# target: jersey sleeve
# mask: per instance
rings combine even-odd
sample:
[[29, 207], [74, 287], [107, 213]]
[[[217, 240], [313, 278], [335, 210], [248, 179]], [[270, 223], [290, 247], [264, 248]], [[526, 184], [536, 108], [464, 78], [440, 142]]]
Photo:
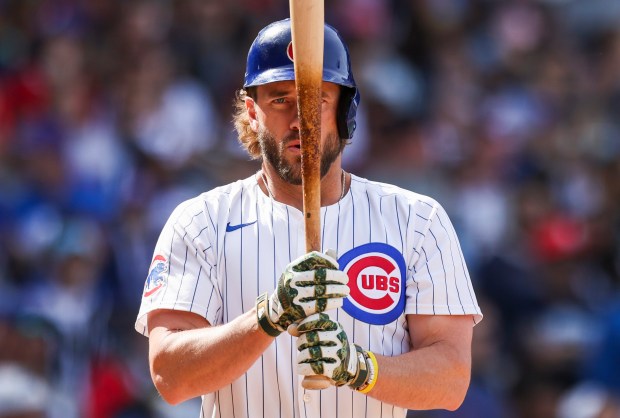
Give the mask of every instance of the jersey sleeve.
[[147, 314], [157, 309], [167, 309], [193, 312], [204, 317], [212, 324], [217, 323], [220, 317], [222, 302], [221, 294], [216, 277], [216, 264], [214, 248], [215, 226], [211, 221], [208, 212], [205, 208], [204, 202], [193, 199], [178, 206], [172, 213], [161, 232], [154, 251], [152, 261], [145, 282], [140, 309], [135, 325], [136, 330], [144, 335], [148, 336]]
[[482, 318], [466, 264], [457, 235], [447, 214], [441, 205], [435, 201], [419, 203], [423, 208], [418, 216], [413, 235], [416, 236], [414, 252], [409, 269], [409, 276], [406, 289], [407, 299], [405, 310], [405, 314], [446, 315], [473, 315], [475, 324], [479, 322]]

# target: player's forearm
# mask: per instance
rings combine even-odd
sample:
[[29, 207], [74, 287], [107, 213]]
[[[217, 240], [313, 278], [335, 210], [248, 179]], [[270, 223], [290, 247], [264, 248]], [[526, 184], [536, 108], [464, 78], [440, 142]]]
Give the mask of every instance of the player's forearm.
[[460, 352], [448, 343], [438, 343], [399, 356], [389, 357], [376, 355], [379, 366], [379, 373], [376, 385], [368, 395], [385, 402], [414, 410], [440, 409], [455, 410], [461, 405], [466, 394], [470, 379], [471, 361], [469, 353]]
[[153, 329], [150, 338], [158, 338], [159, 344], [151, 344], [150, 354], [151, 373], [156, 387], [164, 399], [171, 404], [176, 404], [200, 395], [212, 392], [232, 382], [246, 371], [272, 342], [273, 338], [266, 335], [257, 325], [256, 313], [253, 309], [225, 325], [177, 331], [171, 331], [160, 328]]

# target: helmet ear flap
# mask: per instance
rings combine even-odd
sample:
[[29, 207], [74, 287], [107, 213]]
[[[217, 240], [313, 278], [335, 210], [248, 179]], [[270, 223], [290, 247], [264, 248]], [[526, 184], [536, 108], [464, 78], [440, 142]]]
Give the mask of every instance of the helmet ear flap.
[[360, 99], [358, 88], [342, 87], [337, 112], [337, 126], [339, 137], [342, 139], [351, 139], [356, 128], [356, 123], [355, 119]]

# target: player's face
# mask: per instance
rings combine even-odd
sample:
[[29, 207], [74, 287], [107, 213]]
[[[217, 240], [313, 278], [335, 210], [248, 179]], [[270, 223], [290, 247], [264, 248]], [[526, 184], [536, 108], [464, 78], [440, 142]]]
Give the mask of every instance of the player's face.
[[[297, 111], [297, 96], [294, 81], [282, 81], [257, 87], [255, 126], [264, 159], [276, 169], [282, 179], [292, 184], [301, 185], [301, 158], [299, 128], [299, 121]], [[341, 142], [337, 132], [336, 121], [337, 106], [341, 88], [336, 84], [324, 82], [322, 87], [321, 142], [322, 146], [321, 155], [321, 178], [325, 175], [342, 150]]]

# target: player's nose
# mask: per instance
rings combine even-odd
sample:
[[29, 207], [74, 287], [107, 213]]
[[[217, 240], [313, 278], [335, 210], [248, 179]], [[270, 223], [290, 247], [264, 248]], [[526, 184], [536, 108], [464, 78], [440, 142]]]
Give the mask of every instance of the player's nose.
[[290, 129], [294, 131], [299, 131], [300, 127], [300, 124], [298, 110], [297, 106], [294, 106], [294, 110], [291, 113], [291, 120], [289, 126]]

